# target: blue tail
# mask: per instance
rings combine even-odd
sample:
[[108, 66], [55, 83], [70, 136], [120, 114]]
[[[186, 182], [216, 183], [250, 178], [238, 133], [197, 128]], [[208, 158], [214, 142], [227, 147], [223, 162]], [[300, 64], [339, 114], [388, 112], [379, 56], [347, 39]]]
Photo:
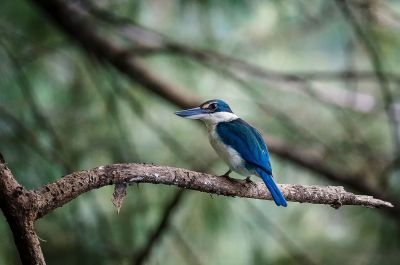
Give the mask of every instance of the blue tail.
[[274, 181], [271, 175], [268, 174], [263, 170], [259, 168], [257, 168], [256, 171], [262, 179], [270, 192], [277, 206], [280, 206], [287, 207], [287, 203], [282, 193]]

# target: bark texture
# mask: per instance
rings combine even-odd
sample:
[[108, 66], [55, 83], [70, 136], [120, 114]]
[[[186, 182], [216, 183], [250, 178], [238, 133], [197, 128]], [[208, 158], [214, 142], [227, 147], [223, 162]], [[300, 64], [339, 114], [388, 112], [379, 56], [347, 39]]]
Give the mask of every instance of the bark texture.
[[23, 264], [46, 264], [43, 256], [38, 238], [34, 229], [34, 220], [36, 219], [37, 209], [37, 196], [34, 191], [27, 190], [16, 181], [11, 172], [4, 163], [4, 161], [0, 161], [0, 207], [8, 223], [13, 234], [14, 240]]

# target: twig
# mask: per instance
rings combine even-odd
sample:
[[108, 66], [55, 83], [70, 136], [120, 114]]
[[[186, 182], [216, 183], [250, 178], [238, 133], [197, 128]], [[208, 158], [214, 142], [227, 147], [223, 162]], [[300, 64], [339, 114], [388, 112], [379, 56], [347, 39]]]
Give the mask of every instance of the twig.
[[[210, 50], [191, 47], [171, 40], [162, 34], [139, 25], [130, 19], [117, 16], [108, 11], [100, 9], [88, 1], [82, 1], [81, 9], [85, 11], [87, 15], [92, 15], [96, 18], [100, 18], [100, 22], [107, 22], [119, 25], [125, 29], [122, 38], [127, 36], [129, 43], [135, 42], [134, 47], [128, 49], [129, 56], [145, 56], [159, 54], [166, 54], [183, 56], [200, 63], [227, 67], [233, 72], [237, 74], [255, 77], [269, 84], [273, 83], [272, 87], [284, 89], [290, 89], [302, 93], [303, 87], [309, 79], [300, 74], [290, 73], [283, 73], [269, 69], [265, 69], [254, 64], [223, 54]], [[315, 92], [315, 96], [320, 100], [330, 104], [336, 105], [362, 112], [368, 112], [372, 110], [375, 105], [375, 100], [373, 96], [365, 93], [357, 93], [334, 87], [322, 89], [312, 88]], [[349, 72], [332, 73], [328, 78], [352, 79], [357, 78], [374, 78], [374, 72], [357, 72]], [[348, 94], [358, 98], [357, 104], [349, 104], [345, 99]], [[314, 79], [319, 79], [318, 72], [311, 75]], [[321, 79], [325, 79], [323, 73]]]
[[298, 246], [291, 238], [291, 237], [287, 235], [285, 231], [283, 230], [277, 225], [267, 216], [259, 209], [255, 206], [249, 201], [247, 201], [246, 205], [252, 212], [251, 217], [252, 215], [252, 222], [256, 221], [261, 227], [267, 230], [268, 234], [275, 238], [275, 239], [281, 243], [284, 249], [288, 251], [290, 255], [296, 263], [304, 265], [317, 265], [313, 258], [311, 258], [309, 254]]
[[65, 147], [56, 130], [47, 117], [43, 113], [38, 104], [36, 100], [33, 92], [33, 88], [28, 78], [22, 68], [22, 66], [7, 46], [2, 44], [11, 62], [11, 65], [16, 74], [16, 80], [21, 89], [22, 93], [30, 107], [31, 112], [34, 118], [37, 122], [49, 135], [52, 141], [52, 145], [57, 152], [62, 157], [61, 164], [63, 167], [65, 172], [69, 172], [73, 171], [73, 167], [65, 156]]
[[[117, 146], [118, 150], [112, 149], [112, 153], [114, 157], [113, 161], [126, 162], [131, 161], [137, 161], [141, 159], [138, 153], [134, 144], [128, 141], [129, 137], [126, 129], [123, 125], [123, 123], [119, 109], [119, 103], [117, 98], [113, 90], [115, 85], [113, 81], [115, 81], [108, 78], [109, 84], [111, 90], [103, 89], [104, 84], [104, 80], [98, 80], [99, 78], [94, 75], [93, 69], [87, 69], [92, 71], [90, 71], [90, 76], [95, 84], [95, 86], [104, 103], [105, 107], [105, 113], [109, 118], [109, 123], [113, 124], [112, 128], [116, 128], [117, 130], [118, 145]], [[124, 147], [129, 146], [129, 149]], [[101, 67], [100, 70], [104, 70]], [[105, 73], [101, 74], [105, 76]]]
[[373, 69], [380, 86], [380, 91], [382, 95], [385, 111], [388, 118], [389, 119], [392, 132], [393, 140], [395, 144], [395, 157], [400, 154], [400, 127], [397, 121], [395, 113], [392, 107], [393, 101], [393, 97], [390, 88], [389, 80], [383, 71], [384, 68], [377, 48], [365, 32], [360, 24], [356, 19], [353, 14], [353, 13], [346, 0], [335, 0], [336, 4], [349, 24], [352, 28], [356, 36], [360, 41], [361, 44], [364, 45], [366, 51], [370, 58]]
[[[109, 11], [98, 7], [89, 1], [85, 0], [81, 1], [82, 7], [89, 13], [95, 17], [112, 24], [122, 26], [129, 26], [136, 32], [149, 35], [155, 40], [160, 40], [162, 46], [158, 45], [154, 40], [152, 43], [150, 38], [146, 38], [143, 43], [151, 43], [147, 46], [143, 45], [131, 50], [134, 55], [146, 55], [156, 53], [175, 53], [195, 57], [199, 59], [207, 59], [207, 61], [218, 60], [225, 60], [232, 63], [244, 64], [243, 66], [249, 74], [279, 81], [294, 81], [298, 79], [315, 80], [321, 81], [324, 80], [330, 81], [339, 79], [354, 80], [362, 79], [367, 80], [372, 80], [376, 79], [376, 73], [371, 71], [365, 71], [361, 70], [355, 71], [348, 70], [344, 71], [323, 71], [301, 72], [283, 72], [264, 69], [242, 60], [238, 59], [210, 50], [194, 48], [183, 44], [172, 41], [166, 36], [161, 33], [138, 24], [131, 18], [116, 15]], [[389, 79], [395, 82], [400, 81], [400, 74], [393, 72], [381, 72]], [[332, 13], [329, 5], [325, 10], [328, 14]], [[141, 42], [141, 39], [135, 35], [134, 41]]]
[[171, 200], [165, 208], [160, 221], [157, 227], [151, 234], [148, 238], [149, 238], [147, 242], [142, 249], [135, 254], [132, 259], [132, 265], [140, 265], [144, 264], [148, 257], [151, 256], [151, 252], [154, 248], [154, 246], [159, 240], [167, 230], [167, 229], [170, 224], [172, 215], [181, 201], [185, 193], [185, 189], [181, 189], [176, 192]]
[[34, 131], [30, 128], [29, 128], [9, 111], [4, 107], [0, 105], [0, 116], [3, 120], [7, 122], [12, 129], [15, 137], [20, 139], [27, 147], [36, 153], [50, 164], [54, 163], [54, 159], [59, 163], [61, 168], [65, 171], [65, 166], [67, 162], [57, 151], [54, 147], [49, 147], [48, 149], [42, 146], [38, 139], [38, 137]]
[[200, 257], [193, 249], [181, 233], [181, 231], [177, 229], [174, 225], [171, 225], [171, 234], [176, 242], [176, 246], [180, 247], [182, 255], [185, 259], [187, 262], [186, 264], [202, 265], [205, 264]]

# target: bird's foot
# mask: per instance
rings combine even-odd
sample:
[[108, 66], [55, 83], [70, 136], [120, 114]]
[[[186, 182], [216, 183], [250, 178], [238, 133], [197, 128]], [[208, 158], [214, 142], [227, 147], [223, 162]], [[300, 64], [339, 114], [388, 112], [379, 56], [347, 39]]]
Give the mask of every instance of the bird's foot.
[[234, 178], [232, 178], [228, 175], [233, 171], [229, 170], [224, 174], [219, 176], [219, 177], [223, 177], [230, 181], [231, 182], [238, 182], [238, 180]]
[[231, 179], [229, 176], [229, 175], [232, 171], [229, 169], [227, 172], [222, 175], [218, 176], [220, 177], [224, 177], [230, 179]]
[[241, 181], [238, 179], [233, 178], [229, 177], [229, 175], [225, 176], [222, 176], [225, 178], [229, 181], [233, 183], [237, 183]]
[[252, 184], [255, 183], [251, 180], [250, 176], [247, 176], [245, 180], [246, 183]]
[[228, 175], [224, 175], [226, 174], [220, 176], [218, 177], [222, 177], [232, 182], [237, 182], [238, 180], [234, 178], [232, 178]]

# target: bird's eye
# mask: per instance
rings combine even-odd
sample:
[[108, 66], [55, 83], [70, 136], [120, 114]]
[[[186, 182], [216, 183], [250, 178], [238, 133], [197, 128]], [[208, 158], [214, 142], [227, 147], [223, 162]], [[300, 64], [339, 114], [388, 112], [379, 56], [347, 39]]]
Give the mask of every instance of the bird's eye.
[[218, 106], [214, 103], [210, 104], [208, 108], [211, 110], [215, 110], [217, 107]]

